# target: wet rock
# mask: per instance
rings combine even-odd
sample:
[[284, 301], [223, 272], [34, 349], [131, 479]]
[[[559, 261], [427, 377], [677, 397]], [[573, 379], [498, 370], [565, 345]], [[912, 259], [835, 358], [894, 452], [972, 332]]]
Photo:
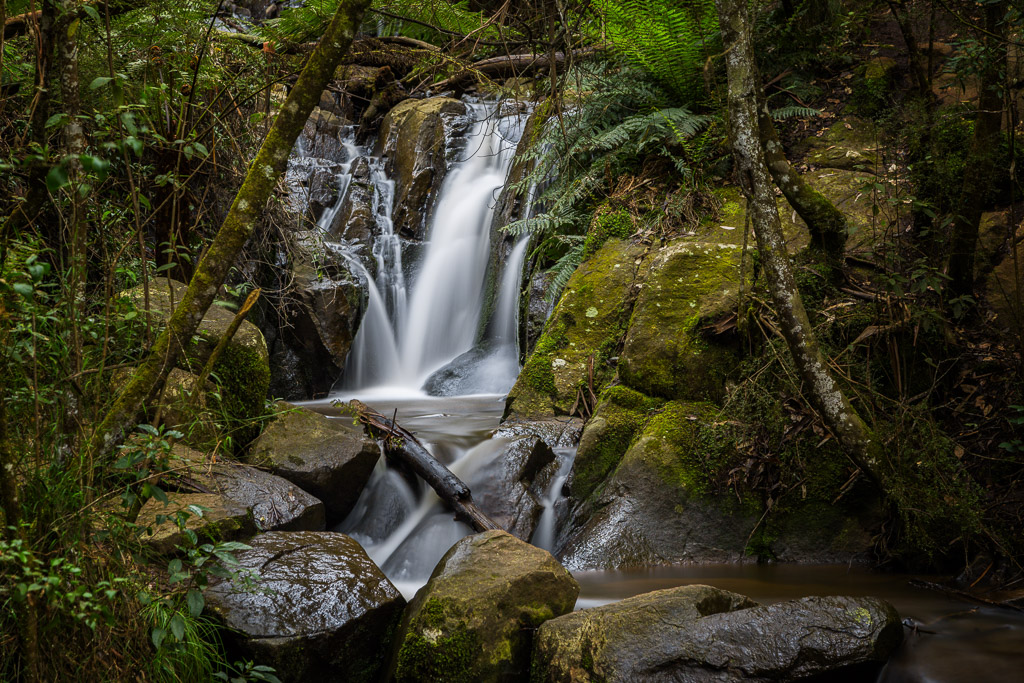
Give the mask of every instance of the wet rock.
[[340, 521], [349, 513], [367, 482], [380, 455], [377, 444], [363, 434], [362, 430], [351, 426], [351, 422], [341, 419], [330, 419], [318, 413], [284, 403], [278, 403], [276, 416], [253, 445], [248, 455], [248, 462], [268, 469], [322, 500], [326, 508], [328, 524]]
[[573, 417], [547, 420], [511, 420], [503, 422], [494, 434], [494, 438], [516, 439], [525, 437], [536, 436], [551, 448], [570, 448], [575, 446], [578, 442], [583, 429], [583, 419]]
[[341, 161], [344, 157], [344, 148], [342, 144], [343, 130], [350, 122], [334, 113], [315, 107], [307, 121], [300, 136], [300, 140], [307, 156], [330, 161]]
[[732, 245], [677, 240], [660, 250], [654, 259], [634, 306], [619, 363], [619, 377], [627, 385], [647, 395], [692, 400], [719, 400], [724, 393], [725, 379], [736, 367], [739, 359], [732, 349], [706, 339], [701, 329], [707, 321], [735, 309], [739, 285], [740, 249]]
[[376, 223], [373, 207], [373, 191], [370, 166], [367, 160], [361, 157], [354, 164], [351, 171], [352, 177], [343, 203], [328, 230], [331, 236], [364, 245], [363, 253], [365, 266], [372, 271], [375, 265], [371, 252], [374, 242]]
[[180, 485], [208, 493], [219, 494], [238, 505], [250, 510], [256, 528], [260, 531], [322, 531], [325, 526], [325, 510], [321, 501], [283, 478], [239, 463], [224, 459], [210, 461], [205, 454], [175, 443], [171, 453], [177, 459], [176, 480]]
[[855, 667], [881, 665], [902, 641], [902, 625], [895, 608], [878, 598], [815, 597], [758, 607], [742, 596], [704, 586], [690, 586], [645, 595], [601, 608], [579, 612], [547, 622], [538, 631], [532, 680], [547, 681], [609, 680], [628, 681], [772, 681], [800, 679], [817, 675], [836, 675]]
[[342, 534], [327, 532], [269, 532], [250, 540], [251, 549], [235, 553], [242, 568], [257, 572], [259, 580], [254, 587], [238, 586], [224, 580], [204, 591], [208, 606], [228, 627], [224, 637], [245, 658], [275, 667], [278, 676], [286, 682], [341, 681], [375, 681], [388, 654], [391, 637], [406, 601], [355, 541]]
[[502, 394], [507, 391], [510, 377], [514, 377], [518, 369], [518, 363], [513, 353], [495, 352], [483, 346], [478, 346], [459, 356], [432, 374], [423, 385], [423, 390], [428, 394], [434, 396], [454, 396], [476, 394]]
[[646, 593], [606, 605], [570, 613], [543, 623], [536, 635], [531, 681], [643, 680], [642, 673], [672, 659], [672, 654], [684, 646], [678, 642], [677, 632], [680, 627], [703, 617], [757, 606], [756, 602], [738, 594], [704, 585], [689, 585]]
[[195, 532], [200, 539], [200, 543], [235, 540], [248, 536], [255, 532], [252, 515], [247, 508], [222, 495], [213, 493], [170, 493], [166, 504], [155, 499], [148, 500], [142, 507], [135, 522], [142, 531], [140, 539], [149, 549], [159, 554], [169, 555], [176, 553], [179, 546], [189, 546], [188, 538], [178, 523], [179, 518], [183, 520], [185, 529]]
[[436, 567], [429, 581], [417, 594], [403, 617], [391, 670], [396, 681], [490, 681], [523, 679], [528, 673], [533, 630], [544, 621], [571, 611], [579, 591], [578, 583], [547, 552], [533, 547], [502, 531], [490, 531], [465, 538], [452, 547]]
[[[253, 419], [262, 415], [270, 377], [267, 346], [261, 331], [249, 321], [243, 321], [214, 365], [211, 376], [217, 384], [221, 397], [220, 408], [227, 415], [229, 426], [237, 427], [233, 435], [237, 444], [244, 445], [255, 436], [257, 428], [253, 426]], [[235, 317], [235, 313], [214, 303], [208, 310], [179, 362], [179, 368], [198, 374]], [[159, 326], [164, 324], [188, 287], [184, 284], [167, 278], [154, 278], [149, 284], [149, 313]], [[145, 310], [146, 300], [144, 290], [141, 285], [124, 293], [141, 312]]]
[[[573, 490], [584, 492], [589, 487], [595, 487], [594, 498], [577, 517], [587, 520], [559, 554], [564, 564], [573, 570], [604, 569], [690, 562], [740, 562], [745, 560], [747, 541], [761, 514], [760, 502], [752, 499], [740, 501], [733, 495], [715, 495], [707, 481], [708, 464], [704, 462], [698, 438], [701, 425], [714, 419], [716, 408], [704, 403], [675, 402], [667, 404], [643, 424], [637, 436], [625, 439], [630, 445], [619, 463], [611, 465], [613, 472], [601, 488], [596, 488], [601, 476], [583, 477], [597, 465], [581, 441], [581, 459], [574, 465]], [[614, 449], [601, 457], [614, 458]], [[611, 440], [613, 433], [599, 438]]]
[[512, 441], [503, 450], [502, 454], [488, 465], [475, 473], [468, 483], [472, 491], [477, 505], [505, 530], [522, 540], [529, 540], [536, 526], [543, 509], [541, 484], [549, 478], [542, 477], [542, 471], [556, 463], [555, 453], [545, 442], [536, 436], [525, 436]]
[[308, 205], [314, 222], [318, 221], [326, 210], [332, 207], [337, 201], [339, 190], [337, 168], [321, 166], [315, 169], [308, 179]]
[[644, 248], [613, 238], [577, 269], [570, 279], [541, 336], [508, 396], [506, 415], [521, 419], [539, 419], [568, 414], [577, 400], [581, 386], [590, 382], [590, 368], [593, 363], [593, 392], [597, 392], [614, 375], [614, 365], [606, 354], [617, 346], [628, 324], [634, 287], [642, 281], [645, 270]]
[[447, 139], [463, 127], [467, 107], [464, 103], [453, 98], [435, 97], [421, 100], [409, 99], [401, 102], [389, 111], [381, 124], [377, 147], [379, 154], [385, 157], [388, 176], [395, 179], [394, 215], [393, 220], [396, 231], [410, 238], [422, 239], [425, 233], [429, 197], [436, 196], [447, 168]]

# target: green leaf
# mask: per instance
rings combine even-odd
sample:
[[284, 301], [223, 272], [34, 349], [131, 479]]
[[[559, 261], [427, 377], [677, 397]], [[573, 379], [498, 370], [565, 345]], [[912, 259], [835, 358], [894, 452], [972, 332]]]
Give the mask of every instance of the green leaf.
[[95, 90], [105, 86], [110, 83], [113, 79], [108, 76], [101, 76], [94, 79], [90, 84], [90, 90]]
[[17, 293], [21, 295], [26, 298], [30, 298], [34, 291], [33, 287], [29, 284], [20, 282], [12, 285], [13, 290]]
[[46, 178], [46, 183], [47, 187], [50, 192], [55, 192], [69, 183], [67, 169], [62, 165], [52, 167]]
[[184, 640], [185, 624], [183, 619], [180, 614], [175, 614], [171, 619], [169, 625], [172, 634], [177, 641]]
[[61, 125], [67, 120], [68, 116], [65, 112], [60, 112], [49, 117], [45, 124], [45, 128], [51, 128], [56, 126]]
[[201, 592], [195, 589], [190, 589], [186, 595], [186, 601], [190, 615], [194, 618], [200, 617], [205, 605], [205, 600]]
[[87, 4], [82, 6], [82, 10], [91, 18], [95, 21], [100, 23], [101, 18], [97, 10], [92, 6]]
[[151, 632], [151, 639], [154, 646], [158, 649], [160, 648], [167, 634], [165, 629], [157, 627], [154, 627]]

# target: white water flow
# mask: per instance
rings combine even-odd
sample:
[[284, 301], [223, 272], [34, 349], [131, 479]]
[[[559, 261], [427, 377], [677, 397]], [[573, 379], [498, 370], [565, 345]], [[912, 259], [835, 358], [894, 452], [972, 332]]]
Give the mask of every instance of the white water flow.
[[[347, 393], [386, 386], [403, 393], [418, 392], [430, 373], [472, 348], [477, 340], [490, 247], [490, 231], [495, 203], [504, 184], [524, 121], [521, 116], [497, 117], [495, 105], [469, 105], [473, 123], [466, 137], [465, 149], [444, 180], [432, 211], [425, 251], [411, 288], [407, 288], [401, 257], [401, 243], [391, 224], [392, 182], [385, 177], [379, 163], [375, 164], [373, 176], [375, 211], [379, 233], [375, 246], [378, 275], [369, 292], [369, 305], [347, 360], [342, 389]], [[507, 296], [504, 283], [499, 294], [501, 327], [513, 342], [519, 280], [514, 281]], [[508, 269], [521, 273], [525, 243], [518, 251], [518, 263], [509, 262]], [[502, 372], [508, 386], [514, 381], [518, 367]], [[515, 353], [502, 349], [515, 365]], [[390, 322], [389, 329], [380, 324], [386, 317]], [[397, 348], [397, 363], [390, 349]]]

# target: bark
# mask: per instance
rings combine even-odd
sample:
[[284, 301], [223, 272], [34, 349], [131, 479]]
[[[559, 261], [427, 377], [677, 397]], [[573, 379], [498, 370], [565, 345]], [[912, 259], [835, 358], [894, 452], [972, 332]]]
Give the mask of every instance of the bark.
[[[562, 52], [555, 52], [551, 54], [542, 54], [530, 53], [506, 55], [489, 58], [472, 63], [459, 73], [443, 81], [430, 85], [432, 91], [438, 92], [455, 87], [470, 79], [481, 75], [491, 78], [508, 78], [546, 69], [556, 68], [565, 64], [566, 54]], [[587, 48], [571, 52], [573, 58], [594, 52], [595, 48]]]
[[788, 162], [765, 101], [762, 96], [758, 116], [760, 141], [764, 149], [765, 161], [775, 183], [782, 191], [788, 202], [807, 225], [811, 238], [811, 246], [821, 251], [829, 263], [837, 268], [842, 265], [848, 231], [847, 218], [821, 193], [809, 185], [806, 181]]
[[888, 4], [891, 12], [898, 25], [907, 50], [909, 64], [920, 96], [926, 100], [932, 100], [932, 95], [929, 74], [925, 66], [926, 61], [922, 57], [908, 17], [905, 13], [907, 3], [888, 0]]
[[168, 373], [197, 329], [240, 251], [251, 234], [286, 165], [290, 153], [311, 112], [355, 36], [370, 0], [342, 0], [325, 32], [284, 103], [248, 172], [218, 233], [197, 266], [189, 285], [166, 325], [147, 355], [94, 432], [87, 449], [93, 458], [107, 455], [120, 443], [161, 389]]
[[431, 487], [446, 504], [455, 512], [457, 519], [466, 523], [478, 532], [502, 528], [475, 505], [469, 487], [444, 465], [435, 459], [412, 434], [393, 421], [378, 413], [359, 401], [350, 401], [350, 406], [356, 410], [359, 419], [368, 429], [371, 435], [384, 440], [386, 455], [399, 460], [406, 464]]
[[812, 403], [847, 454], [868, 476], [877, 481], [880, 445], [831, 375], [818, 346], [794, 278], [758, 131], [757, 74], [752, 45], [752, 26], [747, 0], [716, 0], [726, 55], [730, 133], [737, 174], [747, 200], [748, 210], [765, 274], [782, 332]]
[[975, 258], [981, 218], [989, 188], [996, 181], [998, 142], [1003, 117], [1000, 67], [1005, 64], [1006, 52], [1004, 37], [1006, 26], [1002, 20], [1006, 13], [1006, 2], [987, 5], [986, 11], [986, 62], [980, 76], [978, 113], [976, 117], [972, 142], [967, 158], [959, 206], [954, 221], [948, 272], [953, 296], [969, 295], [974, 290]]
[[[3, 34], [5, 39], [10, 39], [27, 33], [35, 21], [39, 20], [43, 10], [36, 10], [6, 18], [3, 23]], [[112, 2], [87, 2], [82, 5], [92, 5], [101, 15], [108, 7], [111, 16], [115, 16], [131, 10], [143, 7], [144, 3], [137, 2], [137, 0], [116, 0]], [[80, 6], [76, 11], [75, 16], [80, 19], [85, 19], [88, 15]]]

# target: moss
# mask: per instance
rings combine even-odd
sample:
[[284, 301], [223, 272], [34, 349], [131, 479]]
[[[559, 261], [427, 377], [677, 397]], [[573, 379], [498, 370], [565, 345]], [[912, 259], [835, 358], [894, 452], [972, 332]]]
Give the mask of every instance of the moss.
[[627, 239], [634, 233], [634, 225], [630, 213], [624, 209], [613, 209], [610, 204], [604, 203], [598, 207], [592, 217], [584, 243], [583, 259], [588, 258], [595, 254], [609, 238]]
[[717, 489], [717, 483], [731, 461], [728, 456], [732, 449], [721, 448], [716, 439], [710, 438], [706, 425], [713, 422], [719, 410], [709, 403], [677, 401], [666, 404], [648, 423], [643, 432], [644, 439], [651, 439], [651, 447], [647, 449], [647, 461], [659, 474], [666, 483], [683, 488], [689, 493], [706, 497]]
[[662, 403], [624, 386], [615, 386], [607, 389], [602, 393], [594, 416], [588, 424], [582, 437], [573, 469], [572, 493], [578, 499], [585, 499], [601, 485], [605, 479], [617, 466], [626, 452], [643, 429], [651, 413]]
[[423, 606], [413, 619], [399, 650], [395, 679], [399, 681], [431, 681], [461, 683], [472, 683], [477, 679], [471, 668], [479, 647], [475, 634], [469, 630], [464, 620], [455, 620], [448, 617], [452, 609], [451, 600], [431, 598]]
[[850, 111], [856, 114], [869, 117], [878, 117], [891, 107], [893, 100], [893, 93], [897, 91], [894, 83], [895, 61], [887, 57], [875, 57], [867, 62], [858, 69], [855, 77], [851, 84]]

